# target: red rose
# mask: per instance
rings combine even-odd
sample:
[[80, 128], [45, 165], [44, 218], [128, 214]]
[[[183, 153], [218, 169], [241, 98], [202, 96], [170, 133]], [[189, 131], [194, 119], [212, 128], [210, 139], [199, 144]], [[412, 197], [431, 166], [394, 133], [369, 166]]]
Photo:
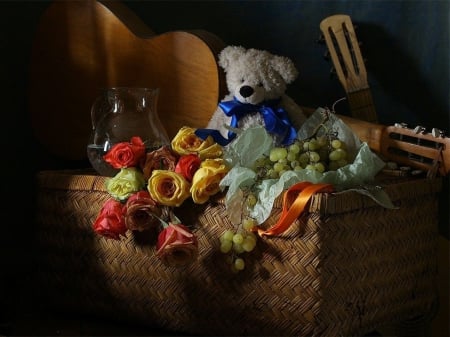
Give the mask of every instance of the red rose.
[[162, 212], [161, 208], [157, 205], [156, 201], [152, 199], [148, 191], [139, 191], [129, 197], [123, 209], [126, 227], [130, 230], [134, 230], [141, 231], [160, 227], [159, 226], [160, 222], [159, 218], [161, 217]]
[[170, 146], [163, 146], [158, 149], [147, 153], [145, 159], [141, 163], [141, 168], [143, 172], [145, 180], [148, 180], [152, 174], [152, 170], [165, 170], [174, 171], [176, 164], [178, 160], [178, 155], [171, 150]]
[[184, 176], [189, 182], [192, 182], [193, 177], [195, 173], [198, 169], [200, 167], [201, 161], [200, 157], [196, 154], [187, 154], [189, 155], [184, 155], [180, 157], [177, 163], [175, 168], [175, 172], [180, 174]]
[[187, 227], [182, 224], [177, 224], [169, 223], [168, 227], [164, 228], [159, 234], [156, 249], [156, 255], [167, 265], [176, 267], [185, 265], [193, 261], [198, 256], [198, 242], [196, 237]]
[[110, 199], [105, 202], [102, 208], [93, 225], [93, 228], [96, 233], [105, 237], [110, 238], [116, 240], [120, 240], [120, 235], [125, 236], [127, 229], [122, 214], [122, 210], [123, 206], [120, 202], [114, 199]]
[[130, 142], [123, 142], [115, 144], [104, 156], [104, 160], [108, 163], [113, 167], [117, 169], [131, 167], [136, 166], [141, 160], [145, 154], [145, 145], [140, 137], [132, 137]]

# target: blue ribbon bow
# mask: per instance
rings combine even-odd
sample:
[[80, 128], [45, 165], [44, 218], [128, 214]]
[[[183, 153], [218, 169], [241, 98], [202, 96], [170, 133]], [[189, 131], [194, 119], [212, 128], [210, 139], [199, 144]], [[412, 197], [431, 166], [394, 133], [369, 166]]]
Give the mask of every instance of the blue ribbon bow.
[[[235, 97], [233, 100], [221, 102], [218, 104], [227, 116], [231, 117], [230, 127], [237, 128], [239, 120], [248, 113], [259, 112], [262, 114], [265, 124], [265, 129], [271, 133], [283, 136], [282, 145], [288, 145], [293, 143], [297, 136], [297, 132], [291, 123], [286, 110], [280, 107], [276, 107], [280, 101], [280, 99], [265, 101], [261, 104], [253, 105], [255, 104], [241, 103]], [[228, 133], [228, 139], [223, 138], [217, 130], [203, 129], [198, 129], [195, 134], [204, 140], [210, 134], [215, 140], [215, 141], [223, 146], [226, 145], [235, 138], [236, 134], [230, 130]]]

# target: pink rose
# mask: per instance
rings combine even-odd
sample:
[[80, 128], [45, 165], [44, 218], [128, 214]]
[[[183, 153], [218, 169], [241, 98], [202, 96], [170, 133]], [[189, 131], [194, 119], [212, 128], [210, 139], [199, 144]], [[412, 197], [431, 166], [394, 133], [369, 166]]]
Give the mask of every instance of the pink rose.
[[158, 149], [147, 153], [146, 156], [141, 163], [141, 168], [143, 172], [145, 180], [148, 180], [152, 174], [153, 170], [165, 170], [174, 171], [176, 164], [178, 160], [178, 155], [174, 152], [173, 152], [169, 146], [163, 146]]
[[104, 156], [104, 160], [108, 163], [113, 167], [117, 169], [131, 167], [136, 166], [142, 159], [145, 154], [145, 146], [140, 137], [132, 137], [130, 142], [123, 142], [115, 144]]
[[191, 262], [198, 257], [198, 242], [196, 237], [185, 225], [169, 223], [168, 227], [164, 228], [159, 234], [156, 249], [156, 255], [165, 265], [176, 267], [183, 266]]
[[148, 191], [140, 191], [131, 195], [128, 199], [123, 209], [126, 227], [130, 230], [135, 230], [140, 231], [154, 229], [158, 228], [160, 223], [160, 219], [162, 212], [161, 208], [157, 205], [156, 201], [152, 199]]
[[93, 225], [93, 228], [96, 233], [110, 239], [119, 240], [121, 235], [125, 237], [127, 229], [124, 219], [122, 215], [122, 204], [118, 201], [114, 199], [110, 199], [105, 202], [96, 219]]
[[175, 168], [175, 172], [180, 174], [184, 176], [189, 182], [191, 182], [195, 173], [199, 168], [201, 163], [201, 161], [200, 157], [196, 154], [187, 154], [189, 155], [184, 155], [180, 157], [177, 163]]

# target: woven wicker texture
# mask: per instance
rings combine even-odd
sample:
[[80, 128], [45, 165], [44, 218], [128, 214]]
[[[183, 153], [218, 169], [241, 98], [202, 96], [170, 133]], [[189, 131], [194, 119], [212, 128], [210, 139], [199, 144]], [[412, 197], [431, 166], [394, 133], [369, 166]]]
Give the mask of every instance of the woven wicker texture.
[[[429, 312], [436, 298], [436, 263], [438, 196], [441, 186], [440, 179], [387, 182], [385, 189], [399, 209], [391, 210], [381, 207], [369, 198], [353, 192], [338, 194], [321, 194], [313, 197], [305, 222], [297, 220], [282, 236], [259, 240], [256, 250], [246, 257], [246, 269], [238, 274], [231, 273], [219, 248], [219, 235], [227, 228], [232, 227], [226, 216], [222, 198], [206, 205], [187, 204], [176, 213], [184, 222], [193, 224], [199, 241], [200, 256], [194, 264], [180, 269], [165, 267], [154, 255], [155, 238], [132, 234], [120, 242], [105, 239], [94, 234], [92, 224], [103, 202], [109, 197], [103, 188], [104, 178], [75, 172], [45, 171], [38, 174], [38, 215], [39, 232], [38, 279], [42, 286], [42, 295], [48, 304], [65, 309], [146, 324], [197, 335], [251, 335], [328, 336], [364, 334], [382, 324], [409, 319]], [[268, 226], [276, 221], [281, 211], [281, 202], [277, 200]]]

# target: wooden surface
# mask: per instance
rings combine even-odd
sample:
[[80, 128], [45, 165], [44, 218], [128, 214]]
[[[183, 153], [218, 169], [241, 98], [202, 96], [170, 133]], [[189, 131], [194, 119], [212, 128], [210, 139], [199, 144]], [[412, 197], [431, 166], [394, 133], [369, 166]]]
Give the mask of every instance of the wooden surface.
[[161, 120], [168, 131], [169, 137], [173, 137], [181, 126], [204, 127], [215, 110], [218, 102], [225, 94], [223, 75], [215, 60], [224, 44], [217, 36], [204, 31], [176, 31], [156, 34], [126, 7], [117, 2], [99, 2], [91, 0], [81, 1], [57, 1], [51, 4], [44, 14], [37, 29], [33, 47], [30, 68], [29, 107], [35, 136], [50, 153], [66, 159], [77, 160], [86, 158], [86, 147], [91, 131], [90, 107], [103, 88], [117, 86], [160, 87], [158, 111]]

